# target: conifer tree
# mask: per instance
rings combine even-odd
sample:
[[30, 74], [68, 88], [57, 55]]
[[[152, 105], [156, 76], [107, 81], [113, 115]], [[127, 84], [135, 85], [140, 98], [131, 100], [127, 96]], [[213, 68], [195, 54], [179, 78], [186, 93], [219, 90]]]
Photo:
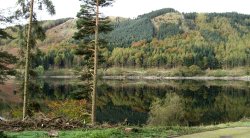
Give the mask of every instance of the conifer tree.
[[74, 38], [81, 41], [80, 48], [78, 51], [78, 54], [83, 54], [87, 62], [86, 66], [88, 67], [88, 74], [87, 76], [91, 78], [93, 80], [90, 85], [91, 85], [92, 93], [92, 110], [91, 119], [92, 125], [94, 125], [96, 121], [96, 103], [97, 81], [97, 74], [98, 64], [99, 50], [101, 42], [103, 42], [99, 37], [99, 33], [105, 33], [109, 31], [111, 31], [111, 27], [107, 18], [104, 18], [100, 17], [99, 7], [103, 7], [108, 6], [112, 4], [113, 0], [80, 0], [84, 3], [81, 6], [80, 12], [77, 15], [78, 19], [77, 22], [77, 26], [78, 32], [75, 33]]
[[[33, 10], [35, 0], [29, 0], [31, 1], [23, 0], [18, 0], [18, 5], [20, 5], [22, 9], [23, 10], [20, 10], [24, 16], [29, 18], [28, 26], [27, 39], [26, 51], [25, 56], [25, 61], [24, 86], [24, 91], [23, 108], [23, 121], [25, 120], [26, 114], [27, 95], [29, 84], [29, 79], [30, 61], [30, 51], [32, 39], [31, 38], [32, 33], [33, 21], [36, 20], [35, 12]], [[45, 6], [46, 6], [47, 11], [52, 15], [55, 14], [55, 9], [51, 0], [38, 0], [37, 3], [40, 10], [42, 10], [44, 5]]]

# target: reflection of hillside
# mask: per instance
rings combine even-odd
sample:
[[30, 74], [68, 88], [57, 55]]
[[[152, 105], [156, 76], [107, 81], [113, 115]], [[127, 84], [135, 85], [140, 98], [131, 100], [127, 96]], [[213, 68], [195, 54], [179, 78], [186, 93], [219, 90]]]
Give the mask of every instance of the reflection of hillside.
[[[226, 119], [222, 121], [237, 121], [239, 118], [248, 117], [250, 116], [250, 95], [249, 91], [246, 93], [243, 91], [237, 93], [228, 95], [224, 93], [220, 93], [216, 98], [214, 105], [215, 110], [220, 111], [220, 113], [226, 116]], [[223, 119], [222, 117], [221, 119]]]
[[130, 106], [142, 110], [140, 111], [145, 111], [149, 108], [151, 101], [157, 97], [158, 97], [162, 96], [156, 93], [155, 92], [156, 89], [149, 87], [145, 85], [141, 86], [135, 85], [137, 86], [123, 86], [123, 85], [115, 87], [105, 84], [102, 85], [98, 87], [102, 88], [98, 90], [98, 104], [99, 106], [103, 106], [107, 104], [110, 104], [116, 106]]
[[[175, 93], [181, 98], [182, 104], [184, 111], [184, 120], [179, 120], [179, 121], [189, 125], [211, 124], [216, 123], [232, 121], [237, 121], [245, 116], [250, 118], [250, 113], [247, 108], [250, 108], [250, 89], [248, 89], [249, 86], [247, 82], [213, 81], [201, 81], [187, 81], [147, 82], [136, 82], [113, 81], [102, 84], [102, 89], [98, 94], [98, 99], [100, 108], [106, 111], [111, 107], [117, 109], [118, 111], [122, 110], [122, 105], [132, 108], [144, 109], [145, 111], [149, 111], [153, 101], [154, 104], [155, 99], [164, 100], [169, 93]], [[162, 106], [165, 105], [161, 103], [162, 109], [168, 106]], [[143, 111], [142, 109], [137, 112]], [[116, 113], [112, 114], [115, 115]]]
[[19, 95], [15, 93], [17, 92], [15, 92], [17, 89], [17, 85], [15, 81], [13, 80], [7, 80], [9, 81], [5, 82], [5, 84], [0, 84], [0, 102], [7, 103], [20, 103], [21, 101], [21, 99]]
[[[186, 119], [189, 123], [189, 125], [198, 125], [202, 122], [204, 124], [218, 123], [222, 122], [237, 121], [243, 118], [244, 117], [250, 117], [249, 106], [250, 95], [248, 90], [239, 94], [239, 91], [235, 91], [236, 95], [228, 93], [220, 92], [215, 96], [208, 97], [208, 96], [205, 91], [202, 96], [197, 96], [193, 97], [195, 94], [191, 96], [184, 96], [183, 98], [185, 105], [185, 111]], [[246, 94], [249, 95], [249, 96], [246, 96]]]
[[97, 112], [97, 121], [99, 122], [101, 122], [118, 123], [116, 122], [125, 123], [138, 125], [136, 124], [142, 124], [146, 123], [148, 117], [148, 113], [147, 112], [143, 112], [132, 109], [132, 107], [130, 106], [115, 106], [105, 105], [107, 106], [98, 107]]
[[[181, 109], [183, 116], [181, 116], [181, 121], [177, 119], [174, 123], [179, 122], [184, 122], [179, 125], [191, 125], [210, 124], [231, 121], [236, 121], [244, 117], [250, 117], [250, 95], [249, 82], [239, 81], [195, 81], [181, 80], [175, 81], [171, 80], [167, 81], [145, 81], [141, 82], [137, 81], [106, 81], [99, 81], [98, 87], [97, 100], [98, 112], [97, 119], [101, 122], [110, 122], [112, 123], [123, 122], [126, 118], [129, 124], [147, 123], [147, 119], [152, 117], [153, 112], [159, 110], [152, 110], [152, 106], [158, 103], [162, 103], [154, 107], [158, 107], [167, 113], [159, 113], [159, 115], [164, 114], [166, 115], [160, 117], [164, 120], [174, 120], [172, 119], [164, 118], [168, 114], [170, 118], [174, 115], [178, 116], [178, 113], [170, 112], [173, 107]], [[38, 80], [33, 82], [38, 86], [32, 88], [29, 96], [34, 105], [38, 105], [42, 112], [48, 112], [48, 101], [59, 101], [67, 99], [85, 99], [89, 100], [90, 94], [84, 83], [78, 80], [62, 80]], [[8, 93], [4, 92], [0, 92], [0, 97], [4, 97], [0, 101], [0, 116], [4, 114], [6, 115], [11, 110], [18, 110], [21, 100], [21, 94], [18, 92], [16, 96], [13, 92], [8, 91]], [[182, 104], [174, 104], [177, 106], [169, 106], [168, 99], [170, 94], [174, 94]], [[11, 83], [6, 83], [10, 88], [14, 89]], [[11, 100], [10, 96], [15, 96], [13, 103]], [[0, 88], [4, 89], [8, 88], [1, 87]]]
[[190, 89], [191, 90], [196, 90], [200, 88], [201, 87], [205, 86], [209, 88], [209, 87], [214, 86], [225, 87], [239, 89], [246, 89], [250, 88], [250, 86], [249, 82], [241, 81], [232, 81], [214, 80], [209, 81], [197, 80], [147, 80], [123, 80], [105, 80], [105, 81], [109, 86], [116, 87], [137, 86], [145, 86], [153, 88], [165, 88], [163, 87], [169, 88], [169, 87], [180, 90]]

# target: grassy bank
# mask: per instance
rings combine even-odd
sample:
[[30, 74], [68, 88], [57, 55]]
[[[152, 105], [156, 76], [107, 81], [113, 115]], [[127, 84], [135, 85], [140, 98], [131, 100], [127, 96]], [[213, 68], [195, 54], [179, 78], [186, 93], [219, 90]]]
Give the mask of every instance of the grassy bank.
[[[212, 77], [210, 76], [217, 77], [232, 77], [249, 76], [250, 74], [250, 68], [245, 67], [239, 68], [226, 69], [206, 70], [202, 70], [196, 66], [192, 66], [188, 67], [182, 67], [169, 69], [159, 68], [129, 68], [113, 67], [106, 69], [99, 69], [98, 71], [99, 75], [104, 76], [118, 76], [122, 75], [123, 76], [153, 76], [172, 77], [180, 77], [201, 76], [205, 76]], [[43, 76], [77, 76], [81, 74], [80, 72], [73, 69], [52, 69], [54, 70], [49, 70], [44, 72]]]
[[106, 70], [100, 69], [99, 71], [100, 75], [105, 76], [120, 76], [118, 75], [127, 76], [153, 76], [172, 77], [181, 77], [200, 76], [206, 76], [211, 77], [209, 76], [218, 77], [230, 77], [249, 76], [250, 74], [250, 68], [243, 68], [245, 67], [240, 68], [226, 69], [206, 70], [201, 70], [201, 69], [194, 66], [192, 67], [193, 66], [189, 67], [184, 67], [168, 69], [160, 68], [146, 68], [148, 69], [140, 68], [125, 68], [115, 67], [109, 68]]
[[45, 71], [43, 75], [46, 76], [74, 76], [78, 74], [78, 72], [73, 69], [52, 69]]
[[[59, 137], [62, 138], [108, 138], [112, 137], [117, 138], [130, 137], [134, 137], [138, 138], [143, 137], [165, 137], [178, 136], [208, 131], [221, 129], [225, 128], [240, 127], [250, 127], [250, 120], [245, 120], [237, 122], [221, 124], [217, 125], [206, 126], [188, 127], [177, 126], [167, 127], [153, 127], [149, 126], [141, 127], [132, 127], [137, 129], [135, 130], [137, 131], [130, 132], [126, 132], [125, 130], [125, 126], [123, 126], [112, 128], [106, 128], [86, 129], [81, 130], [65, 131], [59, 131]], [[4, 135], [9, 138], [48, 138], [47, 132], [45, 131], [24, 131], [22, 132], [4, 132]]]

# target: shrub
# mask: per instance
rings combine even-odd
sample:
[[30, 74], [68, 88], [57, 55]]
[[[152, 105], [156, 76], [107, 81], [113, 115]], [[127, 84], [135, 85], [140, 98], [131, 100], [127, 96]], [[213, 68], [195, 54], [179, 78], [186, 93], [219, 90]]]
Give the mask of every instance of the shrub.
[[203, 74], [203, 72], [200, 67], [196, 65], [193, 65], [189, 67], [189, 72], [187, 73], [191, 76], [194, 76]]
[[200, 75], [204, 74], [204, 73], [199, 66], [195, 65], [193, 65], [189, 67], [184, 66], [180, 68], [175, 71], [174, 71], [173, 75], [174, 73], [174, 76], [182, 76], [187, 77]]
[[40, 76], [43, 75], [44, 75], [44, 67], [40, 65], [41, 66], [36, 67], [35, 70], [36, 74]]
[[71, 119], [85, 121], [89, 122], [90, 116], [90, 115], [87, 110], [87, 101], [85, 100], [66, 100], [64, 101], [57, 101], [49, 102], [48, 106], [51, 111], [50, 111], [49, 115], [53, 117], [57, 117], [61, 116], [66, 118]]

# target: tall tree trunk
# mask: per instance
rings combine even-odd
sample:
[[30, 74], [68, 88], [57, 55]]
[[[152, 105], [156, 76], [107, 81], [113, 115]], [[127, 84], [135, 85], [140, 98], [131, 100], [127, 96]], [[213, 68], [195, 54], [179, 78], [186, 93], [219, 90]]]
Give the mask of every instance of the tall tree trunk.
[[29, 84], [29, 71], [30, 49], [30, 40], [32, 27], [33, 11], [34, 0], [31, 0], [30, 10], [29, 25], [28, 30], [27, 43], [26, 52], [25, 67], [24, 85], [23, 106], [23, 121], [25, 120], [26, 112], [27, 99], [27, 95]]
[[95, 37], [95, 46], [94, 63], [94, 70], [93, 81], [93, 85], [92, 102], [92, 113], [91, 117], [92, 125], [95, 125], [96, 121], [96, 100], [97, 84], [97, 75], [98, 59], [98, 43], [99, 35], [98, 37], [99, 29], [99, 0], [96, 0], [96, 20]]

